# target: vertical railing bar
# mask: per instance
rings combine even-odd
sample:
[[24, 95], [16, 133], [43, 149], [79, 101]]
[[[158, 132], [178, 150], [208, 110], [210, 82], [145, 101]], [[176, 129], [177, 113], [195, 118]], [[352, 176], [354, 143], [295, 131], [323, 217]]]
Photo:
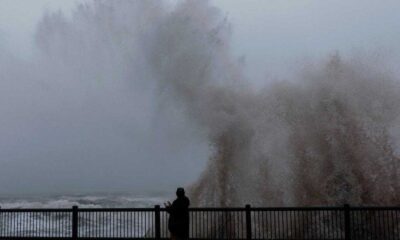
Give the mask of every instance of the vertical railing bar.
[[52, 214], [50, 211], [48, 214], [48, 218], [47, 216], [49, 222], [48, 225], [49, 237], [53, 237], [53, 233], [52, 229], [53, 221], [51, 221]]
[[370, 237], [368, 238], [371, 239], [373, 238], [373, 232], [372, 228], [373, 224], [372, 225], [373, 220], [373, 216], [372, 218], [369, 210], [367, 210], [365, 214], [365, 218], [367, 223], [368, 223], [368, 234], [366, 234]]
[[375, 211], [373, 210], [369, 210], [369, 216], [371, 224], [370, 223], [371, 227], [371, 232], [370, 230], [371, 234], [370, 233], [371, 237], [372, 239], [374, 235], [375, 237], [376, 232], [375, 221]]
[[331, 238], [339, 238], [339, 236], [335, 233], [339, 232], [336, 230], [339, 229], [337, 222], [337, 215], [338, 215], [336, 210], [334, 210], [332, 211], [333, 217], [333, 222], [331, 228], [329, 230], [329, 235], [333, 237]]
[[390, 210], [390, 219], [391, 217], [390, 223], [391, 227], [390, 225], [390, 229], [392, 229], [391, 232], [392, 237], [393, 235], [393, 239], [395, 238], [394, 229], [394, 223], [393, 210]]
[[273, 218], [273, 236], [274, 240], [275, 238], [279, 238], [277, 229], [278, 227], [277, 215], [277, 211], [276, 210], [272, 210], [271, 214], [273, 215], [271, 215]]
[[391, 227], [392, 231], [391, 232], [393, 236], [393, 239], [395, 239], [396, 235], [395, 218], [396, 220], [395, 215], [395, 210], [392, 210], [390, 211], [391, 215]]
[[265, 225], [264, 217], [265, 217], [264, 211], [261, 211], [260, 209], [260, 217], [261, 215], [260, 226], [261, 226], [260, 229], [260, 239], [263, 239], [264, 238], [265, 228], [266, 230]]
[[57, 213], [57, 217], [56, 220], [57, 218], [56, 228], [57, 236], [61, 238], [62, 236], [62, 231], [60, 226], [60, 222], [62, 218], [62, 212], [58, 212], [60, 213]]
[[385, 215], [386, 211], [387, 210], [382, 210], [382, 220], [383, 226], [384, 238], [387, 239], [388, 239], [387, 232], [386, 233], [387, 222], [386, 213]]
[[385, 223], [385, 210], [381, 210], [381, 217], [382, 215], [381, 220], [382, 227], [381, 228], [383, 232], [383, 238], [386, 239], [387, 239], [385, 228], [386, 228]]
[[238, 228], [237, 235], [240, 240], [242, 237], [243, 230], [242, 227], [242, 221], [241, 217], [242, 215], [242, 211], [240, 210], [238, 211], [237, 220], [237, 226]]
[[294, 214], [294, 210], [293, 209], [289, 211], [290, 227], [290, 238], [295, 238], [296, 236], [296, 223]]
[[44, 237], [48, 237], [47, 234], [48, 234], [47, 229], [47, 216], [46, 212], [43, 212], [43, 225], [42, 229], [43, 235]]
[[289, 237], [293, 238], [297, 238], [297, 227], [296, 222], [297, 224], [295, 210], [291, 210], [290, 212], [291, 226], [291, 236]]
[[390, 210], [384, 210], [385, 216], [384, 220], [385, 222], [385, 230], [388, 237], [389, 240], [390, 238], [390, 234], [391, 236], [389, 228], [389, 226], [390, 228], [388, 218], [389, 218], [388, 215], [388, 211]]
[[364, 231], [362, 232], [360, 232], [360, 226], [364, 228], [365, 224], [360, 224], [363, 223], [363, 213], [362, 211], [354, 210], [351, 213], [351, 219], [354, 227], [353, 228], [353, 239], [359, 239], [360, 237], [364, 240], [366, 236]]
[[14, 227], [14, 219], [13, 214], [14, 216], [13, 212], [11, 212], [7, 215], [9, 215], [8, 219], [9, 218], [8, 222], [9, 220], [10, 224], [11, 227], [9, 228], [12, 230], [9, 234], [9, 235], [14, 237], [14, 230], [15, 232]]
[[283, 211], [281, 212], [282, 222], [282, 238], [287, 238], [288, 232], [288, 227], [287, 223], [288, 225], [287, 218], [287, 211]]
[[310, 226], [312, 223], [312, 214], [309, 213], [313, 213], [309, 210], [306, 210], [307, 214], [306, 216], [307, 222], [307, 235], [309, 239], [311, 234], [312, 237], [312, 228]]
[[233, 234], [235, 237], [235, 239], [239, 238], [239, 229], [238, 222], [239, 222], [237, 218], [238, 218], [238, 214], [237, 213], [239, 212], [234, 212], [233, 215]]
[[394, 217], [395, 221], [394, 219], [394, 224], [396, 227], [395, 231], [393, 232], [396, 233], [398, 234], [396, 235], [400, 235], [399, 226], [398, 219], [399, 219], [397, 215], [398, 210], [393, 210]]
[[297, 234], [297, 238], [301, 238], [303, 234], [302, 235], [303, 226], [303, 222], [302, 215], [301, 211], [297, 210], [296, 211], [296, 217], [297, 215], [296, 219], [298, 220], [297, 226], [298, 226]]
[[386, 220], [387, 218], [386, 224], [388, 232], [388, 235], [391, 239], [392, 237], [390, 236], [393, 236], [391, 229], [393, 229], [391, 225], [392, 222], [391, 213], [392, 210], [386, 210], [386, 218], [387, 216]]
[[155, 239], [159, 240], [161, 237], [160, 220], [160, 207], [159, 205], [155, 205]]
[[21, 236], [24, 237], [25, 237], [26, 233], [25, 229], [26, 217], [27, 212], [23, 212], [21, 213], [22, 215], [22, 220], [20, 224], [21, 226], [20, 232], [21, 230]]
[[[9, 227], [13, 230], [11, 232], [14, 237], [14, 235], [15, 233], [13, 221], [14, 221], [14, 219], [12, 216], [10, 219], [10, 226], [12, 227]], [[10, 213], [11, 216], [13, 213]]]
[[275, 216], [275, 221], [276, 225], [275, 230], [277, 238], [280, 239], [280, 230], [279, 232], [280, 224], [280, 219], [279, 214], [280, 214], [279, 210], [276, 210], [274, 211], [276, 215]]
[[377, 234], [383, 238], [385, 236], [382, 236], [382, 224], [381, 211], [378, 210], [376, 211], [378, 215], [378, 220], [377, 218], [378, 222], [378, 231], [380, 232]]
[[285, 223], [286, 227], [286, 232], [285, 230], [286, 234], [285, 237], [288, 238], [291, 236], [291, 231], [292, 233], [291, 228], [292, 230], [291, 225], [290, 210], [286, 211], [285, 212], [285, 219], [286, 225]]
[[114, 237], [114, 217], [113, 212], [108, 212], [109, 217], [110, 221], [109, 226], [110, 224], [109, 231], [110, 229], [109, 237], [112, 238]]
[[320, 216], [319, 218], [320, 214], [319, 215], [320, 211], [318, 210], [316, 210], [312, 216], [314, 220], [315, 225], [317, 229], [317, 235], [319, 238], [322, 234], [323, 236], [323, 233], [321, 229], [320, 222], [319, 224]]
[[345, 239], [347, 240], [351, 240], [351, 234], [350, 217], [350, 206], [347, 204], [345, 204], [344, 207], [344, 212], [345, 228]]
[[[326, 210], [322, 212], [322, 217], [321, 221], [323, 228], [324, 226], [324, 231], [325, 239], [327, 239], [331, 238], [331, 234], [330, 232], [333, 221], [332, 222], [333, 218], [332, 220], [330, 212], [332, 211]], [[328, 225], [326, 230], [325, 226], [325, 219], [329, 219]]]
[[297, 223], [293, 220], [295, 219], [294, 215], [294, 211], [292, 210], [290, 210], [288, 216], [289, 214], [290, 224], [290, 233], [289, 237], [291, 238], [295, 238], [296, 236], [296, 228], [295, 223]]
[[210, 226], [209, 219], [210, 221], [209, 216], [209, 212], [207, 211], [205, 212], [206, 216], [205, 220], [206, 222], [206, 237], [208, 235], [209, 231], [209, 224]]
[[265, 238], [265, 230], [267, 229], [266, 226], [265, 215], [265, 211], [260, 211], [261, 217], [261, 234], [260, 238]]
[[134, 238], [132, 229], [134, 226], [133, 227], [132, 211], [129, 211], [127, 212], [129, 221], [127, 222], [129, 223], [128, 226], [128, 236], [129, 238], [133, 238], [133, 236]]
[[[199, 211], [199, 216], [200, 222], [198, 223], [200, 228], [200, 232], [203, 233], [204, 233], [204, 213], [202, 210], [200, 213]], [[226, 224], [225, 226], [225, 230], [227, 228]]]
[[358, 211], [352, 211], [351, 214], [351, 220], [353, 224], [353, 232], [352, 230], [353, 238], [355, 239], [359, 239], [360, 237], [363, 239], [365, 238], [365, 234], [364, 232], [360, 232], [360, 226], [365, 226], [360, 224], [362, 221], [362, 212], [357, 210]]
[[52, 216], [51, 212], [48, 212], [47, 215], [47, 222], [48, 220], [47, 227], [48, 237], [49, 237], [53, 236], [51, 235], [52, 233], [51, 228], [52, 224], [51, 219], [51, 214]]
[[372, 239], [374, 235], [374, 229], [373, 225], [374, 217], [370, 210], [366, 210], [365, 216], [366, 220], [368, 223], [368, 233], [369, 233], [368, 235], [370, 239]]
[[259, 239], [261, 235], [261, 223], [259, 222], [261, 222], [260, 218], [261, 220], [260, 211], [259, 210], [255, 211], [255, 213], [257, 217], [257, 224], [254, 225], [257, 226], [257, 229], [254, 230], [258, 230], [254, 232], [256, 232], [256, 239]]
[[102, 232], [104, 228], [102, 213], [101, 211], [96, 211], [97, 224], [95, 225], [97, 225], [96, 236], [97, 238], [102, 237], [103, 237], [103, 232]]
[[75, 240], [77, 239], [78, 235], [78, 206], [73, 206], [72, 209], [73, 213], [72, 214], [72, 238]]
[[337, 229], [338, 229], [337, 222], [337, 215], [335, 210], [334, 210], [332, 212], [331, 210], [332, 220], [331, 228], [330, 226], [328, 233], [329, 231], [329, 236], [332, 236], [332, 238], [339, 238], [336, 235], [334, 230]]
[[262, 212], [259, 210], [257, 210], [257, 233], [258, 231], [256, 238], [257, 239], [261, 239], [263, 227], [262, 226]]
[[53, 213], [51, 212], [49, 212], [49, 230], [48, 228], [49, 233], [49, 237], [54, 237], [54, 230], [53, 232], [54, 221], [52, 221], [53, 215]]
[[26, 214], [27, 216], [28, 212], [24, 212], [22, 215], [22, 227], [21, 232], [22, 230], [22, 236], [25, 237], [27, 233], [26, 234], [26, 229], [27, 223], [26, 225], [27, 219]]
[[251, 227], [251, 207], [248, 203], [245, 207], [246, 211], [246, 239], [249, 240], [252, 238]]
[[397, 228], [396, 233], [397, 231], [397, 235], [400, 235], [400, 228], [399, 230], [400, 226], [398, 213], [400, 212], [398, 210], [394, 210], [395, 212], [395, 220], [396, 218], [395, 224]]
[[5, 227], [3, 226], [5, 225], [4, 222], [4, 213], [1, 209], [1, 205], [0, 208], [0, 219], [1, 223], [0, 228], [1, 226], [0, 231], [0, 236], [4, 237], [5, 236], [4, 231]]
[[278, 234], [280, 235], [278, 235], [280, 239], [283, 239], [284, 237], [284, 231], [282, 231], [283, 227], [283, 212], [281, 211], [277, 211], [278, 213]]
[[303, 239], [306, 235], [307, 237], [308, 232], [307, 225], [308, 221], [307, 220], [307, 214], [304, 209], [303, 211], [302, 209], [301, 213], [303, 218], [303, 227], [302, 225], [303, 231]]
[[[323, 239], [326, 240], [327, 238], [327, 230], [324, 223], [323, 218], [324, 220], [324, 212], [325, 210], [323, 209], [319, 211], [317, 211], [318, 213], [318, 224], [320, 229], [321, 229], [320, 231], [323, 236], [324, 236]], [[329, 228], [329, 225], [328, 226]]]
[[269, 238], [270, 221], [269, 220], [269, 211], [265, 210], [263, 212], [263, 220], [264, 218], [263, 223], [264, 221], [263, 230], [264, 228], [263, 235], [264, 240], [265, 238]]
[[288, 226], [288, 230], [287, 237], [293, 237], [293, 224], [292, 211], [290, 210], [291, 211], [287, 211], [287, 216]]
[[193, 237], [197, 236], [197, 232], [195, 235], [195, 229], [194, 225], [195, 227], [194, 221], [195, 223], [195, 212], [192, 211], [191, 217], [191, 221], [192, 225], [191, 223], [192, 237]]

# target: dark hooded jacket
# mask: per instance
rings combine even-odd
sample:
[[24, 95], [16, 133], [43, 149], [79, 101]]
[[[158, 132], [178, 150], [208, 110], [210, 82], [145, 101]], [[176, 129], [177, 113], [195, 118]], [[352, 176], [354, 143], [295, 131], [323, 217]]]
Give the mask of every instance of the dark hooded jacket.
[[167, 211], [170, 215], [168, 224], [168, 228], [171, 233], [179, 238], [187, 239], [189, 235], [189, 213], [188, 208], [190, 204], [190, 200], [185, 196], [181, 196], [174, 200], [171, 206], [167, 208]]

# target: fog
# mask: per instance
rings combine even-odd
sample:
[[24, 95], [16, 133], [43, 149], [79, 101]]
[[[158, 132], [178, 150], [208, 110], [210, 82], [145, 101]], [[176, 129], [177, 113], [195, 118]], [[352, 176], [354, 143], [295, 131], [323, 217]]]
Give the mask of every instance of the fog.
[[[41, 6], [35, 5], [37, 16], [17, 16], [9, 10], [12, 5], [18, 10], [30, 8], [29, 4], [14, 3], [3, 1], [6, 10], [0, 10], [2, 18], [6, 18], [0, 26], [1, 75], [0, 90], [0, 193], [5, 194], [20, 194], [129, 191], [138, 192], [173, 190], [177, 185], [189, 186], [203, 174], [201, 183], [208, 182], [211, 191], [223, 192], [229, 190], [211, 187], [220, 178], [203, 172], [208, 165], [215, 169], [208, 161], [215, 151], [217, 143], [232, 121], [218, 110], [257, 105], [254, 110], [266, 108], [256, 102], [266, 99], [252, 94], [277, 80], [290, 79], [302, 69], [316, 62], [329, 62], [328, 57], [338, 52], [345, 57], [344, 70], [353, 67], [352, 58], [376, 59], [386, 63], [370, 73], [377, 76], [396, 64], [400, 34], [396, 29], [400, 20], [397, 13], [400, 5], [397, 1], [387, 1], [383, 4], [377, 1], [305, 1], [300, 3], [292, 1], [212, 1], [208, 3], [165, 2], [160, 7], [160, 2], [86, 1], [86, 5], [76, 7], [61, 1], [45, 13]], [[231, 200], [221, 203], [219, 198], [227, 198], [223, 193], [216, 197], [201, 186], [197, 192], [209, 204], [224, 205], [246, 201], [232, 193]], [[252, 112], [240, 111], [232, 119], [242, 118], [245, 128], [259, 125], [267, 119]], [[261, 141], [245, 149], [249, 154], [236, 150], [234, 159], [261, 159], [253, 150]], [[273, 193], [283, 179], [279, 174], [290, 174], [286, 167], [282, 169], [272, 163], [278, 169], [268, 193]], [[254, 182], [249, 180], [237, 186], [237, 179], [233, 178], [231, 186], [244, 190]], [[291, 201], [272, 200], [267, 203], [297, 203], [292, 193], [284, 197]], [[199, 76], [196, 69], [203, 68], [199, 64], [212, 64], [212, 69]], [[390, 101], [396, 101], [392, 92], [388, 93], [389, 83], [384, 88]], [[354, 84], [342, 85], [358, 88], [362, 84], [357, 76]], [[186, 16], [194, 16], [186, 25], [179, 21]], [[390, 121], [395, 118], [398, 109], [391, 109]], [[220, 106], [210, 107], [214, 100], [221, 100]], [[210, 42], [201, 36], [214, 33]], [[182, 53], [190, 57], [185, 62], [179, 57]], [[289, 148], [275, 155], [287, 159], [280, 153], [289, 152]], [[369, 59], [366, 64], [356, 64], [356, 68], [371, 64]], [[56, 7], [62, 7], [65, 13], [56, 11]], [[255, 121], [244, 120], [253, 115]], [[285, 128], [282, 124], [268, 126]], [[346, 70], [343, 76], [348, 76], [350, 70]], [[303, 81], [299, 76], [293, 81]], [[172, 41], [165, 46], [165, 39]], [[238, 135], [227, 135], [235, 139]], [[22, 18], [20, 23], [13, 20]]]

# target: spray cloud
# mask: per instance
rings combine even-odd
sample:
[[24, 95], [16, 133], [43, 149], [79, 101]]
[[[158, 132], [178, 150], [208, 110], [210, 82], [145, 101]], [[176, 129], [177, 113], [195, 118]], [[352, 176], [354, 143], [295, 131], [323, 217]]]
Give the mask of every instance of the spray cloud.
[[41, 64], [52, 70], [52, 74], [67, 75], [74, 79], [80, 79], [89, 85], [110, 80], [128, 82], [133, 85], [144, 85], [159, 92], [157, 99], [183, 109], [185, 118], [207, 138], [213, 150], [207, 166], [197, 182], [190, 189], [196, 205], [221, 206], [241, 206], [248, 202], [254, 205], [334, 205], [346, 202], [354, 204], [396, 204], [399, 199], [399, 159], [397, 155], [396, 132], [399, 128], [400, 100], [398, 96], [400, 85], [398, 78], [380, 66], [374, 66], [371, 60], [343, 59], [338, 55], [333, 55], [324, 62], [307, 67], [291, 81], [271, 83], [259, 91], [247, 86], [240, 62], [232, 56], [230, 46], [231, 29], [229, 23], [216, 8], [212, 7], [205, 1], [182, 1], [172, 8], [159, 5], [159, 1], [96, 1], [77, 8], [71, 20], [65, 19], [62, 14], [56, 13], [45, 16], [39, 26], [36, 37], [40, 52]]

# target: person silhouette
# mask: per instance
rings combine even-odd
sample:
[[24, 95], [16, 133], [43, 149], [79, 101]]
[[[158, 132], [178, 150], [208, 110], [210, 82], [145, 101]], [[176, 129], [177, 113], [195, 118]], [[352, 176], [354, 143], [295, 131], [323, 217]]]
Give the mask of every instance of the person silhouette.
[[172, 204], [168, 201], [168, 204], [164, 203], [166, 210], [169, 214], [168, 228], [171, 235], [171, 239], [178, 240], [185, 239], [189, 239], [189, 212], [188, 208], [190, 204], [189, 198], [185, 196], [185, 192], [183, 188], [177, 188], [176, 194], [177, 198]]

